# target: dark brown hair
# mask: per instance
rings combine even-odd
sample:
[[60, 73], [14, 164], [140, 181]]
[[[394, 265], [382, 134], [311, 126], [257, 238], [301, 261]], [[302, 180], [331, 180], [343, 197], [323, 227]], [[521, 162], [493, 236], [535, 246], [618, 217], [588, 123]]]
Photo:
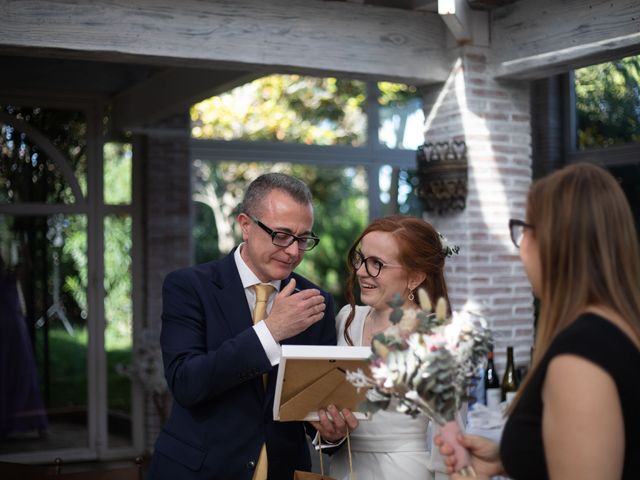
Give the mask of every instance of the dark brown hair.
[[[345, 288], [345, 296], [352, 308], [345, 323], [344, 338], [350, 346], [354, 344], [348, 332], [355, 315], [355, 303], [354, 288], [357, 283], [355, 270], [352, 265], [352, 261], [365, 235], [375, 231], [390, 233], [396, 240], [399, 250], [399, 262], [408, 273], [417, 272], [426, 274], [425, 279], [417, 288], [425, 289], [433, 303], [442, 297], [449, 303], [448, 292], [444, 277], [444, 271], [445, 257], [438, 232], [428, 223], [416, 217], [397, 215], [393, 215], [376, 219], [359, 235], [348, 252], [347, 259], [347, 266], [349, 273]], [[417, 294], [415, 300], [417, 304]]]

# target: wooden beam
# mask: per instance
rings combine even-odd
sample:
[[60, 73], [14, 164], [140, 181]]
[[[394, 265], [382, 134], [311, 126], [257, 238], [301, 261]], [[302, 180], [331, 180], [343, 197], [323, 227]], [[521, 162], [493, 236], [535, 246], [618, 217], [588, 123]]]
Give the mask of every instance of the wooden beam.
[[438, 0], [438, 13], [448, 28], [454, 39], [458, 45], [467, 44], [473, 44], [479, 46], [489, 46], [489, 18], [487, 13], [470, 9], [466, 0]]
[[237, 71], [176, 68], [169, 68], [143, 81], [120, 93], [112, 99], [112, 114], [114, 129], [120, 131], [128, 130], [147, 125], [181, 111], [186, 112], [191, 105], [211, 96], [216, 95], [255, 79], [257, 75]]
[[472, 40], [471, 31], [468, 17], [470, 10], [465, 0], [438, 0], [438, 12], [444, 22], [458, 43], [467, 43]]
[[193, 139], [189, 142], [192, 157], [204, 160], [221, 161], [260, 162], [285, 162], [336, 167], [351, 165], [380, 166], [386, 164], [401, 168], [416, 169], [416, 150], [360, 147], [354, 147], [342, 145], [312, 145], [278, 142], [250, 141], [232, 141], [201, 139]]
[[67, 55], [78, 58], [204, 68], [219, 68], [225, 64], [232, 69], [249, 71], [251, 66], [281, 72], [318, 73], [406, 82], [417, 85], [445, 81], [449, 64], [446, 58], [444, 25], [434, 12], [413, 11], [341, 2], [282, 0], [183, 0], [179, 2], [172, 0], [98, 0], [90, 2], [71, 2], [64, 0], [34, 0], [29, 3], [0, 0], [0, 53], [60, 56]]
[[640, 52], [640, 3], [636, 0], [594, 0], [587, 2], [580, 0], [522, 0], [511, 5], [494, 10], [492, 20], [492, 49], [494, 53], [496, 77], [523, 79], [536, 79], [564, 72], [587, 65], [611, 60]]

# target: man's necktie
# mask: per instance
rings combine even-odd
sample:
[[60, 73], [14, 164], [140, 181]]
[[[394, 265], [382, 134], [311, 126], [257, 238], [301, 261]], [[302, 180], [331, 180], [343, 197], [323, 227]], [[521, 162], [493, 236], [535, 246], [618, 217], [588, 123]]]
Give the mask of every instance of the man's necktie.
[[[267, 306], [270, 295], [275, 288], [269, 284], [257, 284], [253, 286], [256, 294], [256, 302], [253, 314], [253, 323], [255, 324], [267, 317]], [[259, 457], [253, 477], [253, 480], [266, 480], [268, 469], [266, 446], [267, 445], [263, 444], [260, 453]], [[266, 389], [267, 374], [263, 374], [263, 381], [264, 385]]]
[[271, 284], [257, 284], [252, 286], [256, 294], [256, 302], [253, 315], [253, 323], [255, 324], [260, 321], [267, 317], [267, 306], [270, 294], [273, 292], [274, 288]]

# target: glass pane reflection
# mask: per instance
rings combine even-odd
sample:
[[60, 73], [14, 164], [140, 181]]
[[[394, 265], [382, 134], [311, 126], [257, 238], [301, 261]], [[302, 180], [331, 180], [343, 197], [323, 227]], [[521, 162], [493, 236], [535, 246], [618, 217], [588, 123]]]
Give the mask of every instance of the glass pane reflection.
[[2, 289], [3, 302], [14, 307], [2, 316], [0, 340], [1, 370], [3, 405], [13, 406], [2, 410], [0, 421], [0, 454], [82, 447], [88, 447], [87, 412], [87, 351], [88, 343], [86, 289], [87, 270], [86, 239], [86, 217], [54, 215], [25, 217], [0, 216], [0, 252], [6, 264], [2, 275], [12, 288]]
[[[86, 171], [86, 122], [84, 113], [79, 111], [65, 111], [26, 107], [0, 106], [0, 113], [16, 120], [12, 122], [0, 120], [0, 203], [20, 203], [27, 202], [50, 203], [72, 203], [82, 200], [73, 193], [75, 184], [79, 187], [78, 195], [86, 197], [87, 192]], [[71, 179], [64, 176], [62, 168], [67, 168]], [[26, 133], [24, 129], [29, 129], [33, 134]]]
[[307, 253], [296, 271], [329, 290], [336, 299], [336, 304], [344, 304], [343, 285], [346, 274], [345, 255], [354, 240], [365, 227], [368, 219], [367, 178], [364, 167], [330, 168], [280, 163], [276, 164], [262, 163], [212, 162], [195, 159], [193, 171], [193, 197], [195, 214], [193, 233], [196, 256], [195, 262], [200, 263], [219, 258], [231, 250], [242, 239], [235, 220], [237, 212], [236, 208], [242, 198], [246, 185], [262, 173], [278, 171], [291, 174], [303, 180], [309, 186], [314, 198], [314, 231], [320, 238], [320, 244], [312, 251]]
[[105, 247], [104, 251], [105, 319], [105, 330], [104, 334], [107, 363], [107, 388], [109, 447], [118, 447], [132, 444], [132, 425], [131, 421], [132, 407], [131, 379], [122, 372], [131, 363], [133, 315], [131, 257], [132, 220], [130, 216], [125, 216], [107, 216], [104, 223]]

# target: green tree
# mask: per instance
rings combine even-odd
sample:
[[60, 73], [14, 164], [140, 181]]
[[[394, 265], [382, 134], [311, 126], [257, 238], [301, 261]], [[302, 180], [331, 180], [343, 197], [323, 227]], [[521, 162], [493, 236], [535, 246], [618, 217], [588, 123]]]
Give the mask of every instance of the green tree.
[[347, 145], [361, 145], [365, 140], [366, 120], [362, 108], [366, 95], [364, 83], [359, 81], [324, 78], [303, 77], [296, 75], [274, 75], [258, 79], [226, 93], [195, 104], [191, 111], [192, 133], [193, 138], [214, 138], [228, 140], [267, 140], [326, 145], [342, 144]]
[[578, 130], [577, 135], [578, 147], [581, 149], [607, 146], [640, 141], [640, 56], [632, 56], [615, 61], [586, 67], [575, 71], [575, 87]]

